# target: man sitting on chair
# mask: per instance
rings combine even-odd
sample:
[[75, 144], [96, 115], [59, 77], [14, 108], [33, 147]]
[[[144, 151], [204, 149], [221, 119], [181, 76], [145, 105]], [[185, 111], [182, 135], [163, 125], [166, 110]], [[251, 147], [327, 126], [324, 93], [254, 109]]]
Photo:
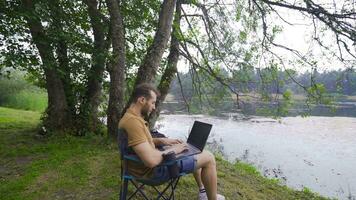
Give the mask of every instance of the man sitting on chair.
[[[186, 150], [187, 150], [187, 144], [178, 139], [162, 138], [152, 138], [148, 127], [148, 123], [143, 119], [146, 117], [155, 109], [156, 98], [159, 93], [155, 88], [148, 84], [141, 84], [134, 90], [130, 107], [129, 107], [119, 123], [119, 128], [126, 130], [128, 137], [128, 146], [132, 148], [139, 158], [143, 161], [144, 165], [133, 162], [128, 162], [128, 171], [133, 175], [137, 177], [141, 177], [153, 179], [160, 179], [168, 180], [170, 179], [168, 170], [156, 167], [158, 165], [162, 162], [164, 154], [173, 151], [176, 155]], [[203, 151], [202, 153], [191, 156], [178, 162], [180, 173], [193, 173], [199, 188], [199, 199], [202, 200], [206, 199], [211, 200], [221, 200], [225, 199], [224, 196], [217, 194], [217, 179], [216, 164], [214, 155], [207, 151]], [[172, 145], [168, 150], [160, 151], [155, 148], [160, 145]]]

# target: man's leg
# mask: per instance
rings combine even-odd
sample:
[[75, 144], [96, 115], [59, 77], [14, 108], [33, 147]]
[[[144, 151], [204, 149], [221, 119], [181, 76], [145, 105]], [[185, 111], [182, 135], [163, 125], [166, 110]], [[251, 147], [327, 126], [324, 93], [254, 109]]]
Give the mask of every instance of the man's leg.
[[199, 189], [203, 189], [204, 187], [204, 186], [201, 179], [201, 172], [202, 172], [201, 168], [193, 172], [193, 175], [197, 184], [199, 188]]
[[[216, 200], [217, 196], [217, 178], [216, 167], [215, 158], [213, 154], [207, 151], [203, 151], [203, 152], [197, 155], [197, 169], [201, 169], [201, 179], [205, 187], [207, 195], [209, 200]], [[198, 172], [200, 170], [197, 170], [197, 174]], [[198, 181], [197, 182], [199, 185]]]

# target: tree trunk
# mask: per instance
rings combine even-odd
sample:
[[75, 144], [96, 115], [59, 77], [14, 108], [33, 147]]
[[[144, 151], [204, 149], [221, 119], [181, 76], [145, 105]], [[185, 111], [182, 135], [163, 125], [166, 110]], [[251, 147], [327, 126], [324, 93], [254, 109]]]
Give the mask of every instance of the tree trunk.
[[109, 65], [110, 81], [109, 102], [107, 114], [107, 119], [108, 135], [112, 138], [116, 138], [118, 129], [118, 123], [119, 119], [124, 103], [124, 92], [125, 78], [124, 74], [125, 66], [125, 49], [123, 20], [121, 15], [119, 1], [115, 0], [106, 0], [107, 5], [109, 10], [110, 18], [110, 25], [112, 42], [113, 52], [113, 56]]
[[62, 74], [60, 77], [61, 81], [62, 81], [68, 107], [69, 110], [71, 115], [74, 116], [76, 112], [75, 107], [75, 102], [70, 74], [72, 74], [70, 72], [69, 61], [67, 51], [68, 53], [68, 47], [67, 42], [62, 39], [57, 43], [57, 49], [56, 49], [58, 64], [60, 71], [61, 69]]
[[61, 73], [58, 74], [58, 75], [62, 82], [67, 102], [69, 114], [73, 117], [76, 113], [75, 105], [76, 105], [73, 88], [72, 87], [71, 76], [70, 78], [71, 71], [69, 66], [68, 49], [68, 45], [66, 40], [63, 35], [66, 34], [63, 27], [64, 25], [63, 18], [65, 15], [61, 6], [59, 0], [53, 0], [51, 4], [49, 4], [50, 8], [50, 13], [53, 21], [53, 25], [56, 31], [61, 33], [58, 38], [56, 38], [55, 42], [57, 59], [58, 65], [58, 69]]
[[162, 105], [167, 95], [170, 88], [171, 83], [173, 80], [177, 71], [177, 65], [179, 57], [179, 43], [178, 36], [180, 33], [180, 27], [181, 9], [181, 5], [180, 0], [178, 0], [176, 6], [176, 10], [171, 38], [171, 42], [170, 51], [168, 58], [168, 63], [160, 82], [158, 88], [161, 94], [157, 99], [156, 104], [156, 109], [155, 111], [151, 113], [149, 121], [150, 126], [151, 130], [154, 126], [161, 110]]
[[148, 49], [147, 54], [146, 54], [142, 64], [139, 69], [135, 83], [135, 88], [139, 84], [145, 82], [153, 82], [158, 68], [160, 64], [162, 57], [168, 41], [170, 37], [171, 32], [174, 9], [177, 0], [165, 0], [162, 4], [159, 16], [159, 20], [157, 30], [153, 42]]
[[93, 31], [94, 39], [94, 47], [92, 55], [92, 66], [89, 72], [88, 78], [87, 89], [84, 100], [83, 99], [84, 103], [81, 109], [81, 114], [85, 116], [83, 122], [85, 126], [89, 128], [90, 131], [96, 131], [98, 122], [99, 122], [98, 115], [98, 108], [100, 104], [100, 99], [102, 92], [103, 73], [105, 69], [105, 66], [107, 50], [105, 42], [105, 31], [107, 28], [103, 20], [100, 12], [97, 8], [98, 4], [97, 0], [85, 0], [85, 2], [88, 7], [88, 11]]
[[46, 87], [48, 95], [48, 99], [47, 116], [45, 120], [45, 125], [49, 128], [53, 130], [60, 131], [64, 130], [69, 124], [70, 120], [70, 116], [68, 114], [68, 108], [64, 90], [63, 84], [57, 72], [58, 67], [53, 54], [53, 50], [45, 33], [40, 20], [37, 16], [35, 12], [35, 7], [32, 0], [23, 0], [22, 2], [24, 7], [30, 12], [30, 15], [26, 15], [26, 20], [32, 36], [33, 41], [39, 51], [40, 56], [42, 60], [45, 75], [46, 83]]
[[[175, 4], [176, 4], [176, 0], [165, 0], [162, 4], [159, 16], [159, 20], [157, 28], [153, 42], [149, 47], [142, 64], [139, 68], [138, 71], [135, 82], [134, 87], [135, 88], [141, 83], [153, 83], [156, 75], [157, 70], [161, 61], [162, 57], [171, 33], [173, 17]], [[130, 105], [132, 96], [130, 98], [123, 110], [124, 113]]]

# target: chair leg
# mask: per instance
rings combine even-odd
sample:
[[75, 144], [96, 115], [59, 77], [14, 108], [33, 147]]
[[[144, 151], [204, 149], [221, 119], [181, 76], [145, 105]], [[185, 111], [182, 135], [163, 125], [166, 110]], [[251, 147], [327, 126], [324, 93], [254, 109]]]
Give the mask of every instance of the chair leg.
[[134, 196], [139, 192], [145, 200], [149, 200], [149, 199], [146, 194], [142, 191], [142, 189], [144, 186], [144, 184], [141, 184], [140, 186], [135, 183], [135, 182], [131, 180], [131, 183], [135, 186], [136, 190], [129, 198], [130, 199]]
[[[164, 200], [170, 200], [166, 198], [163, 193], [158, 190], [155, 186], [152, 186], [153, 189], [157, 192], [158, 196], [156, 199], [157, 200], [162, 198]], [[168, 184], [167, 188], [169, 186]]]
[[178, 183], [180, 179], [180, 177], [179, 177], [175, 179], [171, 182], [170, 186], [171, 188], [171, 192], [169, 196], [169, 200], [174, 200], [175, 198], [175, 190]]
[[[161, 193], [156, 187], [152, 186], [156, 191], [158, 194], [157, 200], [161, 199], [161, 198], [165, 200], [169, 199], [170, 200], [174, 200], [175, 198], [175, 190], [180, 179], [180, 177], [177, 177], [179, 178], [171, 179], [168, 183], [168, 184]], [[145, 200], [150, 200], [142, 190], [144, 184], [138, 185], [133, 181], [130, 182], [135, 186], [136, 190], [128, 199], [127, 197], [129, 180], [124, 178], [122, 181], [120, 192], [120, 196], [119, 200], [128, 200], [130, 199], [138, 193], [140, 193]], [[171, 191], [168, 197], [168, 199], [165, 195], [165, 194], [169, 188]]]
[[122, 184], [121, 183], [120, 196], [120, 200], [126, 200], [127, 193], [128, 187], [128, 180], [124, 178]]
[[180, 177], [178, 177], [175, 182], [173, 186], [172, 184], [172, 192], [170, 198], [171, 199], [172, 198], [174, 200], [175, 198], [175, 190], [180, 179]]
[[[165, 188], [162, 192], [159, 192], [159, 194], [157, 198], [155, 199], [159, 200], [160, 198], [167, 199], [164, 196], [165, 192], [170, 188], [173, 189], [172, 186], [174, 186], [174, 188], [175, 188], [177, 184], [176, 185], [176, 180], [178, 179], [171, 179], [167, 186]], [[173, 198], [171, 197], [174, 196], [174, 190], [172, 190], [170, 195], [168, 199], [169, 199]]]

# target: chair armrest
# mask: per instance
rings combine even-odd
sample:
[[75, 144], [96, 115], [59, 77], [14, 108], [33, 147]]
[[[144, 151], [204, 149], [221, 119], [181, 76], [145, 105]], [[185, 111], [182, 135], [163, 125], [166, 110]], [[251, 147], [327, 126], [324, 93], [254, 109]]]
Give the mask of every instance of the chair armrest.
[[141, 159], [136, 155], [134, 154], [129, 154], [131, 155], [125, 155], [124, 156], [123, 155], [124, 159], [136, 162], [143, 163]]
[[[182, 157], [172, 160], [164, 160], [157, 166], [171, 166], [177, 163], [178, 161], [183, 160], [189, 158], [187, 157]], [[143, 164], [143, 161], [135, 154], [128, 154], [130, 155], [125, 155], [123, 156], [125, 160], [128, 160]]]
[[172, 160], [164, 160], [159, 164], [162, 165], [167, 166], [172, 165], [179, 161], [184, 160], [189, 158], [187, 157], [182, 157]]

